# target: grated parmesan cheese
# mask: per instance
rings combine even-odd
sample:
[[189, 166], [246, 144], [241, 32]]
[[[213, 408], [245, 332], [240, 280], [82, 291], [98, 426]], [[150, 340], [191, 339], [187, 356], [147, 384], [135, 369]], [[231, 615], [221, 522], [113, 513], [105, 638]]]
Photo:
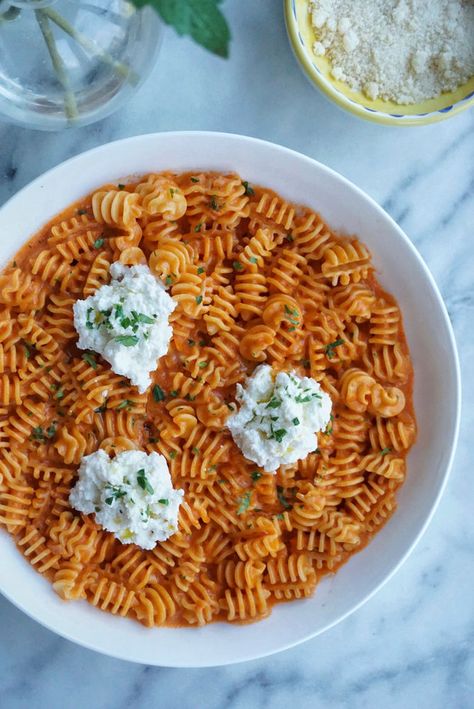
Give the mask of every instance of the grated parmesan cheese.
[[353, 89], [361, 91], [371, 99], [391, 100], [399, 104], [411, 104], [438, 96], [443, 92], [452, 91], [474, 76], [474, 0], [310, 0], [309, 7], [316, 40], [312, 49], [317, 56], [326, 56], [331, 64], [333, 77], [346, 83]]

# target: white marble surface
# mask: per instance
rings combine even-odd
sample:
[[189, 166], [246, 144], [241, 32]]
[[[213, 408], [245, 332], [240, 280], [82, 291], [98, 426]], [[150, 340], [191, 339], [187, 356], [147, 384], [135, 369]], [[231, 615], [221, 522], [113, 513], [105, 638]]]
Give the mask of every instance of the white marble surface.
[[219, 61], [168, 32], [157, 67], [134, 101], [116, 115], [94, 126], [62, 134], [44, 134], [0, 124], [0, 203], [33, 178], [68, 157], [103, 142], [140, 133], [176, 129], [205, 129], [236, 132], [265, 138], [302, 151], [339, 171], [373, 196], [400, 223], [423, 254], [443, 293], [455, 328], [464, 370], [464, 410], [460, 443], [449, 485], [427, 533], [398, 574], [363, 608], [331, 631], [297, 648], [267, 659], [216, 670], [172, 670], [137, 666], [98, 655], [56, 637], [0, 598], [0, 703], [1, 709], [83, 707], [103, 708], [154, 707], [254, 709], [298, 707], [405, 708], [467, 708], [473, 706], [474, 656], [472, 449], [474, 380], [469, 367], [474, 357], [474, 253], [472, 245], [474, 214], [474, 110], [427, 128], [401, 129], [379, 127], [342, 113], [311, 88], [297, 66], [287, 43], [280, 0], [229, 0], [225, 3], [235, 34], [230, 61]]

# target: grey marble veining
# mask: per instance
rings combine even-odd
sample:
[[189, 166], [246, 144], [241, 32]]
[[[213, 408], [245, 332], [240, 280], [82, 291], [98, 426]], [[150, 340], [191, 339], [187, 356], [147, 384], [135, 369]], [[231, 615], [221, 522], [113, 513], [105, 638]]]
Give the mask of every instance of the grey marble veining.
[[94, 126], [62, 134], [45, 134], [0, 124], [0, 204], [33, 178], [70, 156], [110, 140], [145, 132], [180, 129], [204, 129], [237, 132], [264, 138], [295, 148], [333, 167], [372, 195], [399, 222], [422, 253], [443, 293], [456, 331], [464, 374], [464, 407], [460, 442], [450, 483], [427, 533], [402, 569], [367, 605], [323, 636], [271, 658], [215, 670], [175, 670], [137, 666], [97, 655], [52, 635], [0, 597], [0, 705], [1, 709], [83, 707], [123, 709], [147, 706], [218, 709], [312, 707], [468, 709], [474, 705], [474, 617], [472, 433], [474, 429], [474, 380], [471, 371], [474, 354], [474, 259], [472, 242], [474, 222], [474, 114], [472, 110], [441, 124], [415, 129], [387, 128], [360, 121], [340, 111], [316, 92], [302, 75], [290, 51], [284, 29], [281, 2], [270, 0], [231, 2], [225, 4], [235, 35], [230, 62], [219, 61], [168, 32], [157, 66], [132, 103], [117, 114]]

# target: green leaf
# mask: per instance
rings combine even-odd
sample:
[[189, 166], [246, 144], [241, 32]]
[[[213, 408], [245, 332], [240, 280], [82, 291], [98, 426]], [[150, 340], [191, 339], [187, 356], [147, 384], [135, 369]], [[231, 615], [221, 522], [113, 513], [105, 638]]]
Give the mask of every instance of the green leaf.
[[199, 44], [213, 53], [221, 57], [228, 57], [229, 50], [230, 32], [226, 19], [218, 7], [219, 0], [131, 0], [138, 8], [149, 5], [157, 11], [165, 23], [174, 27], [179, 36], [189, 35]]
[[114, 338], [116, 342], [125, 346], [128, 347], [134, 346], [138, 344], [139, 339], [137, 336], [129, 335], [121, 335], [123, 336], [118, 336]]
[[145, 491], [150, 494], [154, 494], [154, 490], [148, 480], [144, 469], [140, 469], [137, 473], [137, 481], [140, 487]]
[[91, 367], [95, 370], [96, 368], [97, 370], [97, 363], [94, 354], [91, 352], [86, 352], [82, 355], [82, 359]]
[[156, 402], [160, 402], [164, 400], [165, 400], [166, 396], [164, 392], [159, 385], [154, 385], [152, 392], [153, 393], [153, 397]]
[[238, 500], [239, 505], [238, 503], [237, 513], [238, 515], [242, 514], [247, 511], [250, 505], [251, 501], [252, 491], [248, 491], [242, 495]]

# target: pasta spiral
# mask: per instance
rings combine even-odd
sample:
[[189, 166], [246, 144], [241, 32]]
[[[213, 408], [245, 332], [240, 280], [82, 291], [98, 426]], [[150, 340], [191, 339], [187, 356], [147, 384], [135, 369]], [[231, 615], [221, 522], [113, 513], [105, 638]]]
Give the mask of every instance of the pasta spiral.
[[[341, 238], [311, 209], [294, 205], [269, 190], [250, 185], [237, 175], [195, 171], [183, 174], [151, 173], [135, 183], [104, 186], [48, 223], [0, 274], [0, 523], [32, 566], [50, 580], [56, 593], [65, 600], [84, 599], [102, 611], [133, 619], [149, 627], [160, 624], [198, 626], [214, 621], [247, 622], [267, 617], [275, 603], [309, 597], [324, 574], [333, 573], [380, 529], [396, 508], [396, 491], [407, 475], [406, 455], [416, 438], [416, 423], [412, 405], [412, 368], [399, 307], [375, 279], [368, 249], [355, 238]], [[175, 300], [176, 308], [170, 318], [173, 333], [168, 352], [158, 362], [149, 391], [142, 395], [95, 353], [77, 350], [72, 305], [110, 281], [110, 265], [118, 260], [125, 265], [146, 264]], [[112, 457], [125, 450], [157, 452], [165, 456], [174, 486], [184, 489], [178, 532], [149, 551], [121, 543], [97, 524], [93, 515], [82, 515], [70, 507], [69, 497], [82, 457], [100, 449]], [[243, 457], [225, 425], [235, 406], [235, 390], [260, 362], [315, 378], [332, 399], [332, 418], [326, 430], [318, 435], [317, 448], [303, 460], [269, 475]]]

